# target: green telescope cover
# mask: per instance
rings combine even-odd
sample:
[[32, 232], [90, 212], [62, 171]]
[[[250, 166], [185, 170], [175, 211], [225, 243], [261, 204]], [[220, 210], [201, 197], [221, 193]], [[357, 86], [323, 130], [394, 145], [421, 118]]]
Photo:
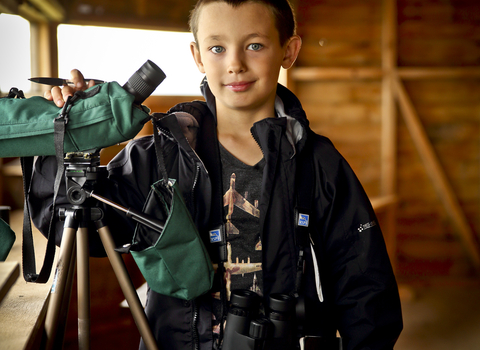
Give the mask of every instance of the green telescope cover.
[[[76, 101], [70, 110], [68, 120], [64, 142], [64, 152], [79, 152], [107, 147], [126, 141], [135, 137], [149, 118], [149, 111], [147, 107], [134, 105], [134, 96], [127, 92], [116, 82], [111, 82], [92, 87], [84, 92], [93, 92], [91, 97]], [[18, 157], [55, 155], [54, 134], [54, 121], [58, 116], [62, 109], [57, 107], [53, 102], [38, 96], [25, 99], [9, 98], [0, 98], [0, 157]]]

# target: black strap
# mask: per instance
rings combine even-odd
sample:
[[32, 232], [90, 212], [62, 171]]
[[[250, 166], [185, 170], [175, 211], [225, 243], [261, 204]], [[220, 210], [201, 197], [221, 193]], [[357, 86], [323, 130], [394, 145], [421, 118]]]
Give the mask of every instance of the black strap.
[[36, 271], [34, 249], [30, 217], [30, 213], [27, 199], [27, 195], [30, 187], [31, 178], [33, 170], [33, 157], [20, 157], [22, 171], [24, 194], [25, 194], [24, 207], [23, 231], [22, 250], [22, 258], [23, 272], [25, 280], [28, 281], [32, 280], [31, 274]]
[[304, 250], [308, 247], [310, 239], [311, 221], [312, 210], [314, 190], [315, 184], [313, 158], [311, 150], [309, 137], [302, 151], [297, 162], [296, 179], [296, 194], [295, 223], [295, 232], [296, 244], [299, 251], [299, 255], [297, 263], [296, 293], [300, 295], [303, 283], [304, 261]]
[[295, 234], [296, 244], [298, 251], [298, 257], [296, 271], [295, 291], [294, 295], [297, 301], [296, 305], [297, 327], [298, 337], [304, 337], [304, 328], [306, 320], [306, 312], [304, 290], [305, 251], [310, 243], [310, 233], [313, 220], [312, 216], [313, 212], [313, 201], [315, 189], [315, 170], [313, 162], [312, 148], [310, 146], [312, 137], [307, 137], [306, 143], [298, 156], [296, 174], [296, 182], [295, 186], [296, 190], [295, 225]]
[[80, 93], [68, 97], [66, 102], [58, 117], [54, 121], [54, 141], [57, 165], [57, 170], [54, 185], [54, 193], [52, 207], [52, 211], [47, 238], [47, 245], [43, 265], [39, 274], [36, 273], [36, 268], [33, 239], [30, 218], [30, 213], [27, 199], [33, 170], [33, 157], [22, 158], [21, 162], [22, 166], [25, 198], [23, 230], [22, 260], [23, 268], [24, 281], [38, 283], [46, 283], [49, 279], [55, 255], [55, 234], [54, 229], [55, 209], [55, 204], [63, 175], [64, 175], [64, 139], [66, 127], [68, 123], [68, 114], [74, 103], [78, 98], [84, 98], [84, 94]]
[[159, 174], [161, 175], [164, 182], [166, 185], [168, 182], [168, 174], [166, 168], [164, 155], [163, 148], [160, 144], [159, 132], [155, 119], [152, 118], [153, 129], [154, 139], [155, 153], [156, 155]]

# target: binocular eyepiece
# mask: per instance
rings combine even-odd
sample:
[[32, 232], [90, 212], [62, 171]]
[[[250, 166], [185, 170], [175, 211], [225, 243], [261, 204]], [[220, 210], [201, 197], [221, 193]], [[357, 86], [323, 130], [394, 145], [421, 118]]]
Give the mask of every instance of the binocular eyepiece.
[[269, 296], [268, 303], [264, 316], [259, 314], [261, 299], [254, 291], [240, 289], [231, 292], [231, 307], [227, 316], [226, 326], [224, 336], [222, 350], [266, 350], [270, 349], [281, 350], [292, 349], [296, 329], [294, 320], [296, 299], [288, 295], [282, 294], [273, 294]]

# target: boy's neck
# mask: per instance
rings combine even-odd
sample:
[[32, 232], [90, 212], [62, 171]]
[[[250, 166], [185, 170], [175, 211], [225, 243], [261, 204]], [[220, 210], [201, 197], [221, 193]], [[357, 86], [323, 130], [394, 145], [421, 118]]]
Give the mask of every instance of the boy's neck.
[[263, 153], [251, 133], [251, 129], [254, 123], [267, 118], [271, 118], [275, 117], [275, 112], [273, 106], [269, 112], [261, 111], [225, 110], [217, 105], [217, 130], [218, 138], [223, 147], [238, 159], [248, 165], [252, 166], [258, 163], [263, 157]]
[[242, 133], [246, 132], [250, 133], [250, 130], [254, 123], [267, 118], [275, 118], [275, 112], [274, 103], [268, 106], [264, 106], [259, 109], [233, 109], [227, 108], [217, 103], [216, 107], [217, 121], [217, 127], [219, 132], [236, 133]]

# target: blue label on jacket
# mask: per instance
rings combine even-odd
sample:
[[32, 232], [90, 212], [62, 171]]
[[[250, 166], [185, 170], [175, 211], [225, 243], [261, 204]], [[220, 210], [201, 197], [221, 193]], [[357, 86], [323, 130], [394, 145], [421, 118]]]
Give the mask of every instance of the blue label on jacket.
[[215, 230], [210, 231], [210, 242], [213, 243], [222, 242], [221, 233], [220, 229], [217, 229]]
[[298, 226], [308, 227], [309, 225], [309, 215], [307, 214], [303, 214], [299, 213], [298, 222]]

